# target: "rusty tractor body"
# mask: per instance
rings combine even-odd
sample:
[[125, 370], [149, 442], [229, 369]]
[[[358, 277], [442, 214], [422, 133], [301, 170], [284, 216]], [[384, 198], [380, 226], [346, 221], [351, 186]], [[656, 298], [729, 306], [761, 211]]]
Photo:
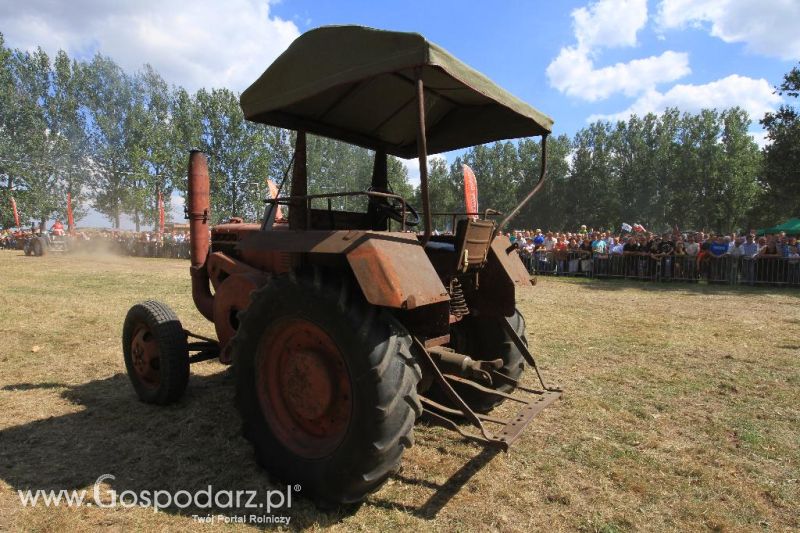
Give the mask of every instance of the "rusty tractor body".
[[[124, 362], [140, 399], [161, 405], [178, 400], [187, 384], [190, 363], [213, 358], [235, 367], [236, 399], [246, 437], [253, 443], [258, 461], [283, 480], [302, 484], [304, 492], [318, 501], [335, 504], [357, 502], [376, 489], [399, 467], [403, 450], [412, 444], [414, 422], [422, 415], [484, 445], [508, 449], [536, 414], [562, 395], [559, 389], [546, 387], [527, 345], [524, 320], [515, 307], [516, 291], [532, 283], [514, 245], [499, 231], [541, 187], [545, 177], [544, 148], [540, 180], [530, 194], [498, 225], [496, 212], [454, 214], [453, 234], [433, 235], [427, 186], [427, 148], [438, 152], [505, 138], [542, 135], [543, 148], [553, 122], [417, 34], [386, 32], [353, 26], [322, 28], [303, 34], [240, 98], [246, 118], [296, 131], [289, 195], [267, 199], [264, 217], [258, 224], [235, 218], [212, 227], [206, 157], [196, 150], [190, 154], [187, 211], [190, 226], [192, 295], [198, 311], [216, 327], [216, 340], [186, 332], [170, 308], [153, 300], [134, 306], [127, 315], [123, 333]], [[307, 194], [306, 133], [322, 135], [367, 147], [376, 152], [370, 190], [316, 195]], [[386, 157], [417, 155], [421, 164], [422, 215], [389, 188]], [[360, 196], [367, 199], [367, 212], [332, 210], [331, 197]], [[487, 413], [505, 400], [514, 403], [515, 415], [505, 419]], [[537, 387], [522, 386], [519, 381], [526, 366], [536, 371]], [[288, 220], [275, 220], [282, 206], [288, 207]]]

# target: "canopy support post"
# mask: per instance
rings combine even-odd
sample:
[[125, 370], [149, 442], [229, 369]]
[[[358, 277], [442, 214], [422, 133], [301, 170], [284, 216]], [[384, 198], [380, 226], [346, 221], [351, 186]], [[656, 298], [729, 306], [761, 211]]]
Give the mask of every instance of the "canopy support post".
[[[306, 132], [302, 130], [297, 130], [295, 147], [294, 160], [292, 171], [291, 197], [303, 197], [307, 196], [307, 165]], [[291, 202], [289, 213], [289, 227], [292, 229], [308, 229], [307, 218], [307, 205], [305, 199], [298, 199]]]
[[506, 216], [498, 226], [497, 231], [501, 231], [509, 222], [513, 218], [517, 215], [520, 210], [540, 191], [545, 182], [546, 175], [547, 145], [546, 143], [548, 135], [546, 133], [542, 135], [541, 146], [541, 162], [539, 179], [535, 186], [527, 196]]
[[424, 219], [424, 234], [421, 241], [423, 246], [429, 241], [432, 233], [430, 202], [428, 184], [427, 149], [425, 108], [424, 87], [422, 77], [422, 67], [415, 68], [416, 88], [416, 96], [418, 112], [418, 123], [417, 142], [420, 176], [420, 182], [422, 206]]
[[[389, 192], [388, 175], [388, 157], [385, 150], [380, 148], [375, 150], [373, 172], [371, 182], [371, 190], [381, 192]], [[373, 230], [386, 231], [388, 226], [388, 221], [385, 216], [381, 216], [380, 212], [377, 206], [369, 201], [367, 209], [367, 218], [370, 222], [370, 226]]]

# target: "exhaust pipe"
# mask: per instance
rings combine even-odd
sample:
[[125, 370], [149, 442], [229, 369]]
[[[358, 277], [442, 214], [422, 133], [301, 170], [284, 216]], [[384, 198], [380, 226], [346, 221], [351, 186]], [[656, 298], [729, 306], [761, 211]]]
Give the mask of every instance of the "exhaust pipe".
[[199, 268], [205, 264], [209, 246], [209, 228], [208, 223], [210, 216], [210, 200], [209, 196], [210, 182], [205, 154], [197, 150], [192, 150], [190, 154], [188, 172], [188, 216], [190, 228], [190, 234], [191, 266]]
[[189, 156], [187, 202], [187, 216], [189, 220], [190, 238], [190, 252], [191, 262], [190, 271], [192, 279], [192, 294], [195, 305], [199, 312], [209, 321], [213, 321], [213, 297], [210, 290], [208, 273], [206, 267], [206, 260], [208, 255], [210, 236], [209, 232], [210, 210], [210, 180], [208, 172], [207, 161], [205, 154], [197, 150], [192, 150]]

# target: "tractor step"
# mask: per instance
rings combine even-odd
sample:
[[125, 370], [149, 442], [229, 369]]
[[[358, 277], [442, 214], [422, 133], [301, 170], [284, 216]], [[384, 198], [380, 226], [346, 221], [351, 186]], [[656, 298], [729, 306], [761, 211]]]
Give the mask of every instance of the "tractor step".
[[[519, 438], [523, 431], [541, 411], [561, 397], [563, 391], [559, 388], [545, 387], [534, 359], [522, 341], [518, 339], [524, 357], [536, 369], [542, 388], [536, 389], [523, 386], [512, 378], [495, 369], [485, 368], [491, 378], [490, 383], [505, 383], [513, 386], [514, 392], [509, 394], [482, 385], [472, 379], [442, 372], [438, 363], [442, 362], [441, 354], [437, 354], [435, 350], [426, 350], [421, 342], [414, 339], [423, 356], [422, 364], [427, 367], [432, 374], [435, 382], [439, 385], [454, 407], [445, 406], [424, 396], [420, 397], [423, 407], [423, 411], [432, 421], [455, 431], [464, 437], [484, 444], [497, 447], [505, 451]], [[453, 384], [469, 387], [487, 395], [492, 395], [521, 405], [512, 418], [503, 418], [474, 412], [453, 387]], [[469, 422], [476, 430], [469, 430], [462, 427], [456, 420]], [[498, 426], [493, 431], [489, 429], [489, 425]], [[451, 357], [461, 355], [453, 353]]]

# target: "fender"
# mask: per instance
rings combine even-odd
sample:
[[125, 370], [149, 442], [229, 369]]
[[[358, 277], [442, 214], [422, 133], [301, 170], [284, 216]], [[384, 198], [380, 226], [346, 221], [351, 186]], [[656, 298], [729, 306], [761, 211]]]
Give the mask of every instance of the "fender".
[[499, 235], [494, 238], [490, 248], [489, 259], [498, 261], [503, 271], [510, 282], [519, 287], [532, 286], [530, 274], [519, 256], [519, 249], [512, 245], [508, 237]]
[[424, 251], [416, 235], [402, 232], [382, 232], [366, 230], [287, 230], [283, 231], [257, 231], [243, 237], [236, 245], [236, 250], [244, 263], [271, 272], [271, 258], [277, 252], [294, 255], [296, 263], [307, 259], [313, 261], [315, 257], [336, 256], [345, 257], [363, 293], [370, 304], [392, 308], [409, 310], [436, 303], [449, 301], [449, 296], [436, 271]]
[[347, 259], [364, 295], [370, 304], [393, 308], [409, 310], [449, 300], [449, 295], [421, 245], [417, 242], [374, 237], [365, 240], [347, 254]]
[[486, 266], [480, 274], [480, 285], [476, 296], [471, 299], [471, 304], [477, 313], [488, 316], [502, 316], [509, 317], [514, 314], [515, 308], [516, 291], [521, 288], [532, 286], [531, 277], [519, 256], [519, 251], [510, 241], [507, 237], [498, 235], [492, 241], [487, 258]]

